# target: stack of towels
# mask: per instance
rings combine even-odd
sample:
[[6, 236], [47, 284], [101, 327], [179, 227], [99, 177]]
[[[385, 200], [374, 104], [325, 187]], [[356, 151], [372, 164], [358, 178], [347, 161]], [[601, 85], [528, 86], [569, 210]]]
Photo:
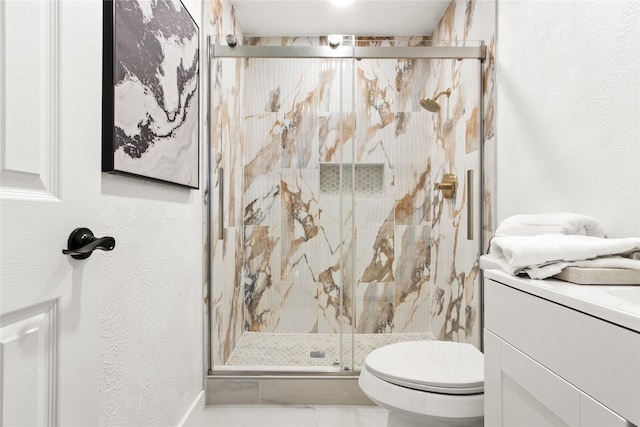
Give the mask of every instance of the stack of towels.
[[499, 226], [491, 243], [490, 252], [504, 270], [514, 275], [525, 274], [534, 279], [543, 279], [556, 275], [569, 266], [597, 268], [619, 268], [640, 270], [640, 238], [606, 238], [601, 223], [596, 219], [588, 216], [570, 213], [560, 213], [556, 214], [518, 215], [506, 219]]

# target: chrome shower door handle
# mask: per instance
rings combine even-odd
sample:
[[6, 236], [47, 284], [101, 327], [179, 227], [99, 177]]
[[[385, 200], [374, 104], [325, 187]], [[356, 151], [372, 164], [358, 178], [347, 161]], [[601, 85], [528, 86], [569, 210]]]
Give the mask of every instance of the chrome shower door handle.
[[86, 259], [92, 254], [94, 250], [99, 250], [110, 251], [114, 249], [115, 245], [115, 238], [108, 236], [98, 238], [94, 236], [93, 232], [87, 228], [81, 227], [76, 229], [70, 234], [67, 245], [67, 249], [63, 249], [62, 253], [70, 256], [75, 259]]

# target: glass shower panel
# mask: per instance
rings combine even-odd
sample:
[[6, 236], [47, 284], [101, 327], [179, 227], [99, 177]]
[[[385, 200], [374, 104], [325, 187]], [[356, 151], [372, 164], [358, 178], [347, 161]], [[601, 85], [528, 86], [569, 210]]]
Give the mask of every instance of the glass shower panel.
[[[476, 59], [386, 59], [364, 58], [355, 64], [356, 144], [354, 151], [356, 181], [354, 214], [356, 259], [354, 272], [355, 288], [353, 306], [355, 310], [355, 369], [359, 369], [368, 351], [399, 341], [438, 339], [477, 343], [479, 302], [478, 283], [480, 175], [481, 107], [481, 63]], [[383, 171], [382, 192], [364, 193], [361, 186], [367, 175], [357, 171], [364, 165]], [[434, 184], [442, 181], [445, 174], [453, 174], [458, 179], [458, 188], [453, 198], [447, 200]], [[420, 103], [425, 99], [431, 99], [450, 88], [450, 96], [442, 95], [436, 100], [441, 109], [436, 112], [426, 110]], [[377, 44], [402, 46], [403, 40], [361, 40], [358, 45]]]
[[[430, 151], [429, 126], [433, 119], [430, 113], [421, 108], [419, 101], [424, 95], [431, 60], [423, 59], [390, 59], [364, 58], [356, 62], [356, 144], [354, 151], [356, 167], [355, 224], [356, 246], [354, 307], [356, 307], [355, 369], [359, 369], [368, 353], [376, 348], [399, 341], [433, 339], [430, 329], [430, 249], [429, 240], [431, 228]], [[391, 47], [401, 42], [399, 39], [360, 40], [357, 45], [367, 47]]]
[[[433, 119], [429, 128], [431, 143], [431, 178], [434, 186], [432, 203], [431, 280], [432, 307], [431, 314], [431, 331], [438, 340], [469, 342], [479, 347], [481, 334], [480, 321], [479, 257], [481, 253], [481, 199], [480, 195], [483, 121], [481, 62], [475, 59], [439, 59], [432, 61], [427, 87], [427, 97], [432, 98], [441, 92], [451, 88], [450, 96], [441, 96], [437, 101], [441, 108], [439, 112], [432, 113]], [[458, 188], [452, 198], [446, 198], [445, 192], [435, 189], [435, 184], [443, 182], [446, 173], [457, 177]]]
[[334, 309], [326, 303], [323, 315], [328, 333], [338, 334], [341, 345], [341, 366], [344, 371], [353, 370], [354, 365], [355, 309], [353, 302], [355, 289], [354, 274], [356, 256], [355, 249], [355, 221], [354, 217], [356, 192], [355, 163], [356, 130], [355, 107], [355, 64], [353, 58], [347, 59], [335, 59], [325, 63], [326, 75], [333, 75], [329, 87], [333, 87], [331, 98], [336, 98], [328, 108], [330, 112], [325, 116], [327, 120], [325, 146], [322, 167], [326, 168], [328, 173], [324, 174], [325, 180], [329, 182], [338, 178], [338, 197], [323, 197], [328, 206], [325, 211], [337, 212], [327, 222], [327, 235], [333, 234], [329, 248], [334, 254], [331, 262], [325, 264], [327, 268], [323, 269], [322, 291], [319, 295], [332, 295]]
[[[350, 283], [343, 266], [348, 262], [353, 220], [345, 217], [354, 204], [346, 199], [353, 195], [342, 188], [343, 174], [341, 167], [353, 129], [352, 58], [252, 58], [215, 58], [212, 89], [219, 102], [212, 120], [214, 146], [218, 144], [222, 159], [224, 182], [211, 185], [223, 185], [225, 197], [221, 203], [234, 212], [224, 212], [223, 243], [215, 243], [213, 271], [226, 271], [217, 281], [213, 274], [212, 340], [215, 370], [231, 369], [286, 370], [293, 366], [305, 370], [351, 370], [352, 360], [343, 356], [344, 337], [351, 339], [351, 326], [343, 323], [346, 316], [344, 288]], [[272, 39], [244, 38], [253, 46], [273, 43]], [[338, 182], [332, 192], [323, 191], [331, 180]], [[324, 166], [338, 166], [337, 171]]]
[[[211, 283], [211, 335], [214, 370], [301, 371], [358, 371], [369, 351], [392, 342], [431, 339], [463, 341], [478, 345], [480, 336], [478, 258], [480, 253], [482, 126], [482, 63], [477, 59], [403, 58], [393, 58], [386, 49], [433, 46], [422, 37], [355, 39], [344, 36], [342, 47], [330, 51], [325, 37], [240, 37], [238, 48], [247, 47], [242, 55], [213, 58], [211, 77]], [[458, 188], [451, 199], [435, 187], [449, 173], [457, 178]], [[357, 58], [345, 53], [344, 48], [374, 48], [370, 56]], [[440, 108], [422, 108], [425, 99], [436, 101]]]
[[210, 361], [215, 369], [224, 366], [243, 334], [244, 324], [243, 314], [244, 294], [242, 287], [242, 247], [243, 237], [242, 228], [243, 214], [238, 189], [242, 187], [242, 176], [241, 172], [243, 131], [242, 120], [242, 86], [237, 78], [243, 74], [242, 60], [233, 58], [218, 58], [210, 62], [210, 94], [209, 139], [210, 143], [209, 158], [209, 208], [208, 217], [209, 244], [210, 316], [208, 320], [210, 327], [209, 345], [211, 353]]

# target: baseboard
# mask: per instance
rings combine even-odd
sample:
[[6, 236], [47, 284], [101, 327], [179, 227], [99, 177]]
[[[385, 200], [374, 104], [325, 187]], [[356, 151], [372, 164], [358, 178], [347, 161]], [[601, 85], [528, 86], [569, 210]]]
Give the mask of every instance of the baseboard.
[[201, 390], [181, 420], [176, 427], [196, 427], [196, 423], [200, 417], [204, 410], [205, 404], [205, 394], [204, 390]]

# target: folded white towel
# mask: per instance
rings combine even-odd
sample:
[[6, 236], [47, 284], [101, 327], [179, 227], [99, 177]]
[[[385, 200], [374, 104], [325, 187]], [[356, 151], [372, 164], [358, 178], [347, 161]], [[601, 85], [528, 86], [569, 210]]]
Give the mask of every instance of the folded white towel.
[[640, 238], [607, 239], [598, 237], [555, 234], [546, 235], [497, 237], [491, 241], [490, 252], [503, 269], [514, 275], [524, 272], [535, 278], [546, 278], [558, 273], [569, 264], [560, 265], [542, 270], [542, 268], [555, 263], [590, 260], [616, 255], [629, 254], [640, 251]]
[[527, 274], [530, 278], [537, 279], [544, 279], [558, 274], [567, 267], [573, 266], [587, 268], [610, 268], [627, 269], [640, 270], [640, 260], [632, 259], [619, 256], [609, 256], [591, 260], [571, 261], [566, 262], [560, 261], [538, 266], [533, 266], [522, 269], [522, 272]]
[[543, 234], [558, 234], [581, 235], [600, 237], [605, 236], [602, 224], [596, 219], [589, 216], [571, 213], [554, 213], [550, 214], [514, 215], [501, 222], [496, 231], [495, 237], [514, 236], [527, 236]]

